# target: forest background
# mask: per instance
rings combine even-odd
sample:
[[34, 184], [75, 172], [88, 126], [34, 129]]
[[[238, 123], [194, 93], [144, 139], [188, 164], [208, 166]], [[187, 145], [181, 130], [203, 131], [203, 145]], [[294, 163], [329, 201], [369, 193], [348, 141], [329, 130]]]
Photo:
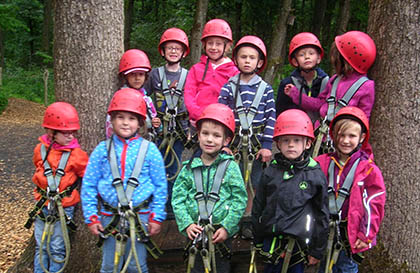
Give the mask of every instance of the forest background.
[[[6, 107], [8, 97], [24, 98], [35, 102], [48, 104], [54, 101], [53, 58], [53, 0], [3, 0], [0, 4], [0, 111]], [[271, 48], [280, 55], [274, 73], [268, 80], [276, 92], [279, 82], [294, 69], [287, 61], [288, 43], [295, 34], [304, 31], [314, 32], [319, 38], [326, 53], [321, 66], [327, 73], [331, 73], [328, 52], [335, 36], [347, 30], [357, 30], [366, 31], [368, 18], [368, 0], [295, 0], [290, 2], [290, 13], [287, 19], [287, 29], [282, 48]], [[165, 61], [158, 53], [157, 48], [161, 34], [168, 28], [175, 27], [183, 29], [190, 37], [190, 44], [193, 43], [191, 36], [194, 20], [196, 0], [125, 0], [125, 24], [124, 43], [125, 49], [136, 48], [144, 50], [149, 57], [153, 67], [160, 66]], [[256, 35], [262, 38], [269, 52], [276, 25], [281, 18], [282, 1], [274, 0], [255, 1], [251, 0], [236, 0], [232, 1], [208, 1], [207, 18], [223, 18], [231, 24], [235, 43], [244, 35]], [[188, 68], [195, 63], [191, 53], [182, 64]], [[46, 101], [44, 95], [44, 78], [48, 72], [47, 84], [48, 96]]]

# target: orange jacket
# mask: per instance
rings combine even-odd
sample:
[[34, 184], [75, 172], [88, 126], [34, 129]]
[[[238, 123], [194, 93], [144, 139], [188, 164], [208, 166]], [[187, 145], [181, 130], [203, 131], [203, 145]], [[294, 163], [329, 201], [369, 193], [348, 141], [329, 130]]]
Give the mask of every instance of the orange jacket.
[[[59, 149], [59, 150], [52, 148], [49, 153], [47, 159], [54, 174], [59, 164], [62, 152], [72, 150], [64, 170], [65, 174], [61, 179], [59, 187], [59, 191], [61, 192], [76, 182], [79, 177], [83, 177], [88, 160], [88, 154], [78, 147], [77, 148], [65, 149]], [[34, 150], [33, 160], [36, 170], [31, 180], [39, 187], [43, 189], [46, 189], [48, 185], [47, 179], [44, 173], [44, 169], [43, 160], [41, 154], [41, 145], [44, 144], [48, 150], [48, 144], [40, 137], [39, 139], [41, 143], [36, 146]], [[79, 190], [75, 189], [70, 196], [62, 198], [62, 203], [63, 207], [68, 207], [77, 204], [80, 200]], [[41, 196], [35, 188], [34, 195], [36, 200], [40, 200]]]

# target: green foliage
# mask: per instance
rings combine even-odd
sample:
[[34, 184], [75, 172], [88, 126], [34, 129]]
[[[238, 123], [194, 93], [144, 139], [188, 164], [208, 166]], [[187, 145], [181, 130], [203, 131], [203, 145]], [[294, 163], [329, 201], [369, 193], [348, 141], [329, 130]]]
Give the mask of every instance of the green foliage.
[[2, 88], [0, 88], [0, 114], [4, 111], [8, 104], [8, 99], [4, 92], [3, 93]]
[[[17, 67], [6, 69], [3, 70], [3, 85], [1, 89], [1, 93], [8, 98], [8, 97], [12, 97], [23, 98], [32, 101], [40, 103], [44, 103], [44, 88], [43, 75], [44, 71], [39, 68], [34, 67], [27, 70]], [[48, 88], [48, 104], [55, 101], [53, 77], [52, 70], [49, 71]]]

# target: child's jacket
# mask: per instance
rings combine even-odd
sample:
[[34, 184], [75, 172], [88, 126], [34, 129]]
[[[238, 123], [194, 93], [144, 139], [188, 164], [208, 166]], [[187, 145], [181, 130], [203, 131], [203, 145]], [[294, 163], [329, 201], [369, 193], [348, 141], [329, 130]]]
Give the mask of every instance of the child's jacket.
[[[363, 110], [369, 119], [375, 98], [375, 89], [373, 80], [368, 80], [360, 87], [349, 102], [347, 106], [355, 106]], [[302, 97], [301, 107], [306, 111], [319, 111], [321, 117], [325, 117], [328, 109], [328, 103], [325, 101], [330, 97], [331, 93], [332, 85], [337, 77], [335, 74], [330, 80], [322, 93], [316, 98], [306, 96], [304, 93]], [[339, 83], [337, 89], [336, 98], [337, 100], [341, 99], [349, 88], [360, 78], [367, 75], [355, 72], [347, 76], [342, 78]], [[290, 96], [295, 104], [299, 104], [299, 91], [295, 86], [291, 90]]]
[[[276, 153], [275, 158], [265, 170], [261, 180], [257, 187], [255, 198], [253, 202], [252, 219], [254, 230], [254, 240], [256, 244], [262, 243], [265, 238], [270, 238], [281, 235], [291, 235], [297, 238], [301, 242], [309, 238], [309, 255], [319, 259], [322, 257], [327, 242], [329, 218], [326, 180], [325, 176], [317, 163], [307, 155], [302, 161], [293, 163], [282, 156], [281, 153]], [[299, 238], [303, 234], [310, 237], [303, 238]], [[306, 227], [312, 226], [308, 232]]]
[[[62, 146], [56, 143], [54, 143], [48, 155], [48, 162], [53, 171], [54, 176], [60, 161], [62, 153], [65, 151], [71, 151], [68, 161], [64, 170], [65, 174], [61, 179], [59, 187], [59, 191], [61, 192], [75, 183], [79, 177], [83, 177], [88, 160], [88, 155], [80, 147], [76, 138], [68, 146]], [[47, 149], [51, 143], [46, 135], [44, 135], [39, 138], [40, 143], [34, 148], [33, 162], [36, 168], [36, 170], [31, 180], [40, 188], [46, 190], [48, 185], [48, 181], [44, 173], [43, 159], [41, 155], [41, 145], [45, 145]], [[78, 190], [74, 189], [71, 195], [62, 199], [62, 203], [63, 207], [75, 206], [80, 200], [80, 196]], [[42, 197], [35, 188], [34, 193], [35, 199], [38, 200]]]
[[325, 174], [328, 175], [328, 168], [332, 159], [335, 163], [335, 188], [341, 186], [354, 161], [360, 157], [361, 159], [357, 167], [349, 197], [344, 203], [342, 209], [342, 219], [348, 218], [347, 228], [348, 236], [352, 252], [355, 253], [365, 251], [368, 249], [355, 250], [354, 245], [358, 238], [368, 244], [370, 248], [376, 244], [376, 236], [379, 230], [380, 224], [384, 215], [384, 208], [386, 196], [385, 187], [381, 171], [379, 169], [372, 160], [372, 157], [359, 150], [351, 156], [344, 166], [344, 168], [337, 166], [338, 158], [336, 154], [325, 154], [321, 155], [316, 158]]
[[197, 192], [194, 180], [193, 168], [202, 167], [203, 186], [204, 192], [209, 192], [213, 184], [214, 177], [218, 164], [223, 160], [228, 159], [232, 160], [227, 168], [219, 193], [220, 200], [216, 202], [212, 215], [212, 221], [213, 225], [222, 225], [231, 237], [239, 231], [238, 224], [244, 212], [247, 202], [247, 194], [239, 167], [233, 160], [233, 156], [220, 153], [215, 161], [209, 166], [204, 165], [200, 157], [195, 157], [191, 163], [191, 168], [185, 161], [184, 166], [176, 180], [173, 188], [172, 205], [179, 231], [185, 233], [185, 229], [190, 225], [198, 222], [199, 214], [198, 206], [195, 197]]
[[328, 76], [320, 67], [315, 68], [316, 73], [316, 77], [312, 82], [312, 86], [310, 87], [306, 84], [306, 80], [302, 77], [299, 69], [295, 69], [291, 74], [291, 75], [283, 79], [280, 83], [277, 94], [276, 104], [276, 114], [277, 116], [284, 111], [290, 109], [300, 109], [299, 104], [294, 103], [290, 97], [284, 94], [284, 89], [287, 84], [293, 84], [292, 77], [296, 78], [300, 82], [302, 83], [303, 93], [307, 95], [310, 89], [311, 93], [311, 97], [318, 97], [322, 90], [320, 90], [323, 79]]
[[227, 82], [229, 78], [240, 72], [232, 61], [222, 64], [215, 69], [214, 70], [211, 63], [208, 64], [208, 68], [206, 72], [205, 79], [203, 80], [206, 64], [208, 57], [205, 55], [201, 55], [200, 62], [192, 66], [188, 74], [184, 90], [184, 97], [186, 106], [189, 113], [190, 120], [195, 121], [199, 118], [204, 108], [210, 104], [217, 103], [217, 102], [221, 87]]
[[[257, 113], [253, 119], [252, 126], [255, 127], [263, 126], [263, 132], [257, 135], [262, 147], [263, 148], [272, 150], [272, 139], [276, 118], [273, 89], [268, 83], [264, 93], [264, 94], [258, 106]], [[240, 82], [238, 94], [233, 94], [233, 90], [232, 86], [237, 84], [238, 75], [237, 75], [229, 79], [229, 82], [222, 87], [219, 97], [218, 102], [227, 105], [234, 110], [235, 116], [236, 128], [239, 130], [240, 124], [236, 108], [236, 95], [240, 95], [244, 106], [247, 110], [252, 105], [259, 86], [263, 81], [260, 76], [256, 75], [247, 83]]]
[[[106, 141], [102, 141], [94, 150], [90, 156], [89, 161], [83, 181], [81, 195], [84, 217], [87, 224], [99, 219], [97, 206], [100, 202], [98, 197], [113, 207], [118, 207], [118, 199], [116, 190], [112, 185], [113, 178], [108, 157], [108, 151], [106, 145]], [[139, 184], [135, 189], [132, 196], [132, 206], [133, 208], [139, 205], [144, 201], [150, 198], [149, 210], [139, 212], [144, 213], [151, 212], [151, 219], [157, 222], [161, 222], [166, 218], [165, 206], [167, 195], [167, 184], [163, 160], [160, 152], [154, 143], [149, 143], [143, 167], [138, 179]], [[112, 144], [114, 145], [121, 178], [123, 180], [124, 190], [127, 186], [127, 181], [133, 171], [139, 148], [141, 143], [144, 139], [138, 136], [128, 140], [122, 139], [114, 134]], [[102, 206], [101, 211], [102, 215], [112, 215], [112, 213], [105, 211]]]

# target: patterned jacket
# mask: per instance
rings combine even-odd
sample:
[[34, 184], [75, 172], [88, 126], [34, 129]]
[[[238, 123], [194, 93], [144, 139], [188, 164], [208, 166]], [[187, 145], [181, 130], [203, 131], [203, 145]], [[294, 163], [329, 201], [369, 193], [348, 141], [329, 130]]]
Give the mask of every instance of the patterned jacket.
[[213, 184], [213, 180], [218, 164], [223, 160], [228, 159], [232, 160], [227, 169], [219, 192], [220, 200], [216, 202], [212, 215], [212, 221], [214, 225], [222, 225], [227, 231], [231, 238], [239, 229], [238, 224], [244, 212], [247, 202], [247, 194], [239, 167], [233, 160], [233, 156], [223, 154], [219, 154], [218, 158], [209, 166], [205, 166], [200, 157], [196, 157], [192, 160], [190, 168], [186, 162], [183, 168], [177, 178], [173, 187], [172, 204], [176, 219], [179, 231], [185, 233], [185, 229], [190, 225], [198, 221], [199, 214], [197, 202], [195, 198], [196, 190], [194, 179], [193, 168], [202, 167], [203, 185], [204, 191], [209, 192]]

